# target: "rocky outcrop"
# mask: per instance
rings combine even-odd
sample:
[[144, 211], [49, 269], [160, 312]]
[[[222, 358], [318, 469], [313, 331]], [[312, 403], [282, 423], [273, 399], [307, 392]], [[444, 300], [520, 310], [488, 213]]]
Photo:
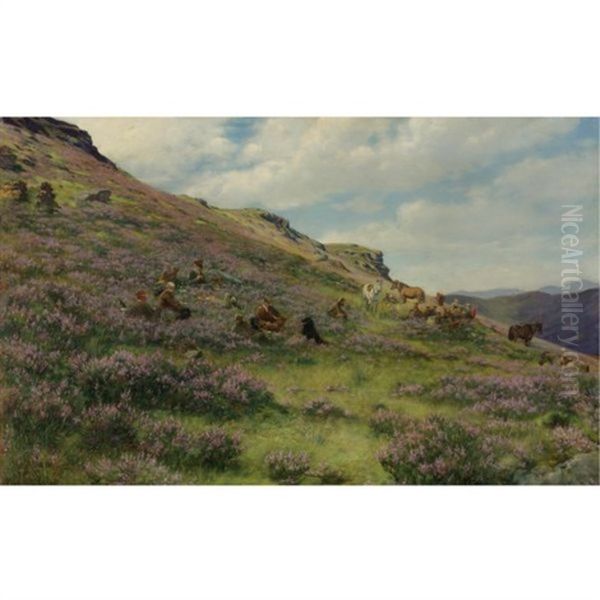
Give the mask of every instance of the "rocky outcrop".
[[112, 192], [108, 189], [103, 189], [89, 194], [84, 198], [84, 202], [100, 202], [106, 204], [110, 202]]
[[[288, 219], [267, 211], [262, 211], [260, 216], [263, 219], [271, 223], [287, 238], [296, 242], [309, 240], [310, 238], [291, 227]], [[310, 240], [318, 250], [324, 251], [325, 249], [324, 245], [314, 240]]]
[[361, 270], [382, 277], [383, 279], [390, 280], [389, 273], [389, 268], [385, 265], [383, 252], [355, 244], [327, 244], [325, 248], [328, 252], [337, 256]]
[[35, 135], [41, 135], [61, 140], [70, 144], [82, 150], [96, 159], [101, 162], [116, 168], [113, 162], [100, 153], [93, 143], [91, 136], [87, 132], [72, 124], [56, 119], [48, 117], [4, 117], [0, 119], [3, 123], [26, 130]]

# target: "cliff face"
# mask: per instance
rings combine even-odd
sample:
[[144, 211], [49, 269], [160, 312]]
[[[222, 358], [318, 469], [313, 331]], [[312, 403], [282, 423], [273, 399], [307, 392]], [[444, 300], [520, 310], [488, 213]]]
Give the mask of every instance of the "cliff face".
[[358, 269], [374, 275], [379, 276], [386, 280], [390, 280], [389, 269], [384, 262], [383, 252], [355, 244], [326, 244], [325, 248], [328, 252], [341, 258], [350, 263]]
[[70, 123], [49, 117], [31, 118], [33, 117], [4, 117], [0, 119], [4, 124], [19, 128], [27, 131], [34, 135], [41, 135], [63, 141], [82, 150], [95, 158], [99, 161], [115, 167], [114, 163], [100, 153], [94, 144], [89, 133]]

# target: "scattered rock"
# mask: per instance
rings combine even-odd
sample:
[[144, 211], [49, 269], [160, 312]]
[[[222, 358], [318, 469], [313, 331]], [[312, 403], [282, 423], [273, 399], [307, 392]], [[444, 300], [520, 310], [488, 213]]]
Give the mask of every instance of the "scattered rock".
[[85, 202], [100, 202], [106, 204], [110, 202], [112, 192], [108, 189], [104, 189], [88, 194], [84, 199]]

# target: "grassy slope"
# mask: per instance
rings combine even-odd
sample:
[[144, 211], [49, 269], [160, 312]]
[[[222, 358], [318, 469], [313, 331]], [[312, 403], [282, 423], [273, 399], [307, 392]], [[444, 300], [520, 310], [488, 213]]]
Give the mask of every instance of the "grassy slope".
[[[432, 399], [426, 392], [421, 397], [393, 394], [398, 384], [422, 384], [433, 389], [445, 374], [538, 374], [537, 351], [511, 345], [501, 336], [476, 324], [474, 337], [462, 340], [415, 337], [398, 326], [409, 307], [382, 307], [375, 315], [364, 312], [358, 286], [373, 277], [350, 264], [342, 268], [331, 262], [311, 259], [310, 244], [283, 240], [276, 230], [250, 211], [236, 212], [208, 208], [193, 199], [162, 193], [60, 141], [0, 125], [0, 144], [9, 144], [23, 157], [33, 158], [35, 165], [14, 176], [0, 172], [3, 179], [20, 177], [35, 187], [44, 179], [52, 182], [62, 208], [61, 215], [41, 216], [29, 208], [0, 207], [2, 234], [0, 252], [5, 278], [11, 287], [33, 279], [54, 279], [74, 285], [96, 285], [78, 282], [78, 270], [107, 283], [93, 290], [111, 302], [110, 290], [120, 297], [131, 296], [136, 289], [149, 286], [166, 263], [176, 264], [186, 270], [198, 254], [211, 266], [244, 278], [244, 288], [235, 290], [249, 313], [262, 293], [270, 296], [283, 313], [293, 318], [285, 334], [257, 349], [250, 349], [216, 350], [206, 345], [204, 355], [219, 364], [241, 363], [248, 371], [267, 382], [276, 399], [288, 412], [269, 411], [226, 424], [243, 432], [244, 450], [239, 470], [218, 473], [198, 469], [185, 473], [186, 481], [224, 483], [267, 483], [264, 456], [271, 449], [288, 448], [308, 451], [314, 464], [322, 462], [342, 468], [351, 483], [382, 483], [391, 481], [374, 456], [384, 442], [369, 430], [368, 420], [376, 406], [383, 405], [419, 419], [434, 413], [478, 422], [482, 418], [463, 414], [457, 404]], [[423, 358], [410, 358], [383, 349], [366, 352], [345, 345], [350, 335], [361, 332], [378, 335], [423, 353]], [[325, 347], [288, 343], [294, 334], [294, 323], [309, 311], [331, 344]], [[349, 418], [319, 420], [301, 415], [303, 403], [324, 396], [350, 412]], [[17, 269], [17, 257], [26, 257], [34, 264], [45, 264], [48, 252], [38, 244], [40, 240], [59, 241], [52, 261], [58, 257], [69, 265], [63, 272], [51, 274], [45, 267]], [[204, 327], [204, 319], [219, 318], [223, 310], [208, 301], [198, 301], [191, 290], [182, 289], [180, 294], [201, 316], [188, 322], [190, 327]], [[352, 319], [344, 328], [323, 315], [326, 308], [341, 292], [350, 300]], [[103, 206], [83, 206], [78, 197], [97, 188], [111, 188], [114, 198], [107, 215]], [[531, 421], [526, 431], [515, 434], [526, 447], [534, 447], [549, 436], [539, 419]], [[102, 356], [124, 346], [117, 340], [102, 338], [89, 342], [86, 351]], [[200, 430], [210, 422], [204, 417], [181, 417], [190, 430]], [[181, 347], [161, 349], [177, 361], [184, 360]], [[81, 480], [76, 464], [62, 480], [76, 482]], [[71, 260], [79, 253], [96, 254], [99, 259]], [[145, 352], [150, 348], [136, 346], [135, 352]], [[27, 238], [33, 233], [37, 244]], [[326, 391], [331, 385], [339, 391]]]

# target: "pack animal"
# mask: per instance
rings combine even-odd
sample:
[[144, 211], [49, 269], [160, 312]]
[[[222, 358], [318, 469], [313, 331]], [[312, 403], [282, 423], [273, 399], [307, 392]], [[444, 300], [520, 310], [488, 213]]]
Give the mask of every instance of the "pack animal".
[[422, 303], [425, 302], [425, 293], [423, 289], [419, 287], [413, 287], [401, 281], [396, 280], [392, 282], [391, 289], [397, 291], [404, 304], [408, 299], [414, 300], [418, 303]]
[[508, 334], [508, 340], [516, 342], [520, 339], [524, 340], [525, 346], [529, 346], [532, 339], [536, 333], [543, 333], [542, 322], [532, 322], [534, 323], [512, 325], [509, 329]]
[[382, 285], [380, 280], [378, 280], [374, 283], [368, 283], [362, 286], [362, 295], [368, 308], [373, 307], [377, 302], [382, 290]]

